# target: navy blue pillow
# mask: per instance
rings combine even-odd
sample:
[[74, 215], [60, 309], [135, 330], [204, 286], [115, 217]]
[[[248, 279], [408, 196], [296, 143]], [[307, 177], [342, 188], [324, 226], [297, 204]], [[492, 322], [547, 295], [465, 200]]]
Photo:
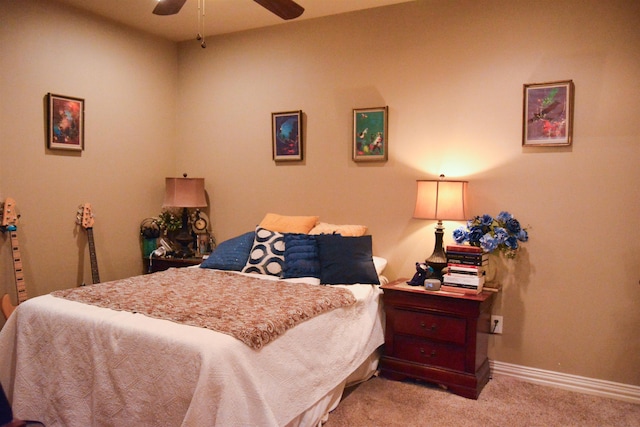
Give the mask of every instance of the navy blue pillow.
[[372, 259], [372, 239], [370, 235], [355, 237], [349, 237], [338, 235], [317, 235], [316, 239], [318, 246], [321, 270], [320, 275], [321, 284], [379, 284], [379, 279]]
[[317, 236], [304, 234], [288, 233], [284, 235], [285, 249], [284, 254], [283, 277], [286, 278], [311, 277], [320, 278], [320, 264], [316, 239]]
[[237, 271], [241, 271], [244, 267], [248, 259], [253, 244], [255, 232], [251, 231], [220, 243], [210, 256], [200, 264], [200, 268], [207, 268], [223, 270]]

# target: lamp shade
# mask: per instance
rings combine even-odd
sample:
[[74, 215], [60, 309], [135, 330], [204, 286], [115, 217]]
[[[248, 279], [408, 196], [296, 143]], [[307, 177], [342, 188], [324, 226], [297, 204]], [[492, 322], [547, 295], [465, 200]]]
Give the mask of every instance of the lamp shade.
[[165, 195], [162, 207], [183, 207], [187, 208], [198, 207], [206, 207], [207, 205], [204, 189], [204, 178], [172, 178], [166, 177]]
[[417, 194], [415, 208], [413, 217], [420, 219], [435, 219], [439, 221], [446, 220], [467, 220], [466, 210], [467, 206], [466, 197], [468, 181], [446, 181], [442, 179], [440, 180], [417, 180]]

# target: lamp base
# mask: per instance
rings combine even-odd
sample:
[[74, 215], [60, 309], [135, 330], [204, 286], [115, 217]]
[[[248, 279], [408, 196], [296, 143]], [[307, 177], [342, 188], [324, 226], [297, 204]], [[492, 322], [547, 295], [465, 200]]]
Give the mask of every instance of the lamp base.
[[442, 224], [442, 221], [438, 221], [435, 232], [435, 245], [434, 250], [431, 256], [424, 261], [434, 270], [434, 278], [442, 281], [442, 271], [447, 265], [447, 261], [446, 254], [443, 247], [443, 242], [444, 228]]
[[196, 253], [188, 246], [193, 243], [193, 239], [191, 235], [187, 234], [186, 235], [181, 231], [174, 239], [180, 246], [179, 250], [174, 254], [179, 258], [189, 258], [193, 257]]
[[182, 227], [178, 235], [174, 238], [177, 243], [181, 246], [179, 250], [176, 255], [182, 258], [188, 258], [193, 257], [196, 253], [188, 246], [194, 242], [194, 239], [189, 230], [188, 221], [188, 212], [187, 208], [183, 208], [182, 219]]

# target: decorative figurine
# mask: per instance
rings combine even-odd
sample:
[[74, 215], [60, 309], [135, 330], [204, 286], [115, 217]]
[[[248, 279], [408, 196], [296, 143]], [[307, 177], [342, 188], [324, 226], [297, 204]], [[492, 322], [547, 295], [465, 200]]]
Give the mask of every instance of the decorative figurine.
[[423, 262], [416, 262], [416, 272], [412, 279], [406, 283], [409, 285], [414, 286], [424, 286], [426, 280], [434, 277], [435, 272], [433, 268]]

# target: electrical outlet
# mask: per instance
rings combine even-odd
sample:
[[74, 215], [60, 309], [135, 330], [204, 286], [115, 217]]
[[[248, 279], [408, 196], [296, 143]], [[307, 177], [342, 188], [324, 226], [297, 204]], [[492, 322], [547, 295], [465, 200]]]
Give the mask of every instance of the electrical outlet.
[[502, 334], [503, 332], [503, 316], [493, 315], [492, 314], [491, 319], [490, 330], [492, 334]]

